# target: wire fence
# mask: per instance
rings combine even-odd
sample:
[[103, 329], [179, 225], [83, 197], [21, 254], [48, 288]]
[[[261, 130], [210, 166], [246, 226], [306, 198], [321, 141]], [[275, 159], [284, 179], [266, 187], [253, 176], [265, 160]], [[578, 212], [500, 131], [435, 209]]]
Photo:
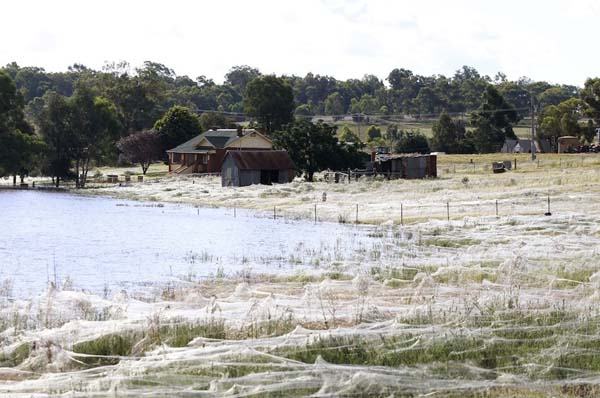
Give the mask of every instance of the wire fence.
[[[546, 158], [539, 157], [533, 161], [529, 159], [525, 160], [521, 157], [517, 158], [509, 154], [501, 159], [504, 161], [509, 162], [511, 166], [510, 171], [529, 171], [549, 169], [563, 169], [585, 167], [600, 166], [600, 155], [596, 154], [574, 155], [567, 155], [563, 157], [554, 156]], [[479, 173], [492, 172], [494, 160], [488, 161], [450, 162], [438, 162], [438, 175], [449, 174], [474, 174]]]
[[[343, 224], [378, 224], [383, 221], [391, 220], [400, 225], [405, 225], [434, 220], [451, 222], [452, 221], [463, 220], [467, 217], [482, 217], [495, 218], [530, 215], [534, 216], [545, 217], [574, 211], [572, 204], [567, 206], [566, 198], [554, 198], [550, 195], [533, 197], [524, 197], [509, 199], [495, 199], [476, 201], [449, 201], [425, 204], [406, 203], [402, 202], [394, 203], [388, 203], [384, 205], [363, 203], [341, 203], [327, 204], [327, 202], [314, 203], [310, 206], [274, 205], [270, 211], [261, 211], [259, 216], [281, 221], [310, 221], [316, 224], [323, 222], [337, 222]], [[238, 216], [240, 208], [234, 206], [228, 210], [229, 214], [235, 218]]]

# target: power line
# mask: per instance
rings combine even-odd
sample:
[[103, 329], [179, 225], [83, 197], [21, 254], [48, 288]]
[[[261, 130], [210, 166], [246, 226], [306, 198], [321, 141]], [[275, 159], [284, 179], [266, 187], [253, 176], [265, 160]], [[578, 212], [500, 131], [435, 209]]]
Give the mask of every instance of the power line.
[[[394, 113], [390, 114], [380, 113], [350, 113], [330, 115], [295, 115], [296, 118], [312, 119], [320, 117], [327, 118], [345, 118], [350, 117], [354, 118], [359, 117], [369, 117], [385, 119], [386, 118], [399, 118], [403, 119], [407, 118], [411, 119], [430, 118], [438, 118], [443, 114], [447, 114], [451, 116], [465, 116], [471, 113], [484, 113], [507, 112], [512, 111], [531, 110], [527, 107], [523, 107], [521, 108], [506, 108], [485, 110], [481, 109], [459, 112], [444, 112], [424, 114], [422, 113], [415, 114], [405, 113]], [[251, 117], [251, 116], [245, 113], [241, 112], [223, 111], [207, 109], [195, 109], [199, 113], [212, 113], [236, 116]]]
[[201, 109], [197, 109], [195, 110], [199, 113], [208, 113], [225, 114], [239, 116], [249, 116], [241, 112], [221, 111], [217, 110]]

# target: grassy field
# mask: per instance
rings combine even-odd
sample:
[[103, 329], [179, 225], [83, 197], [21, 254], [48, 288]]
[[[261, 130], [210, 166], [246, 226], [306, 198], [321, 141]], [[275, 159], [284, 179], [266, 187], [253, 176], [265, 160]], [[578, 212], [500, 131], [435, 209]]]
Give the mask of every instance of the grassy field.
[[[126, 174], [135, 175], [142, 175], [142, 171], [140, 166], [133, 166], [129, 167], [102, 167], [96, 168], [90, 171], [88, 175], [92, 176], [104, 177], [108, 175], [117, 175], [122, 176]], [[149, 169], [147, 170], [146, 177], [148, 178], [165, 177], [168, 173], [168, 166], [162, 162], [158, 162], [150, 165]]]
[[[172, 202], [201, 206], [244, 207], [268, 218], [276, 205], [280, 222], [310, 219], [317, 205], [318, 221], [353, 223], [357, 203], [360, 221], [373, 241], [357, 248], [349, 260], [340, 261], [333, 246], [307, 251], [300, 246], [290, 263], [307, 265], [312, 271], [267, 274], [222, 272], [203, 279], [190, 276], [163, 286], [150, 287], [140, 296], [120, 292], [101, 297], [85, 292], [52, 289], [30, 300], [0, 300], [0, 324], [2, 347], [0, 393], [26, 396], [43, 391], [79, 397], [109, 393], [119, 396], [153, 395], [238, 396], [314, 396], [591, 397], [600, 395], [600, 314], [597, 307], [600, 300], [600, 155], [543, 155], [534, 163], [525, 155], [516, 155], [518, 169], [501, 174], [491, 174], [491, 162], [508, 158], [503, 154], [487, 155], [439, 156], [439, 179], [405, 180], [364, 179], [344, 184], [294, 182], [286, 185], [221, 189], [218, 178], [182, 177], [156, 177], [145, 183], [92, 189], [88, 193], [131, 199]], [[552, 216], [545, 215], [547, 196], [552, 198]], [[8, 297], [9, 282], [1, 284], [0, 297]], [[497, 199], [501, 212], [494, 213]], [[199, 261], [211, 262], [212, 255]]]
[[[432, 138], [433, 135], [432, 128], [434, 121], [432, 120], [426, 120], [422, 121], [395, 121], [391, 124], [397, 125], [399, 129], [407, 131], [418, 131], [423, 134], [428, 138]], [[376, 123], [372, 124], [367, 123], [361, 124], [346, 122], [337, 123], [338, 127], [338, 132], [340, 132], [345, 125], [365, 143], [368, 139], [366, 132], [371, 125], [378, 127], [384, 135], [389, 124]], [[514, 131], [518, 138], [531, 139], [531, 128], [527, 121], [523, 121], [514, 127]]]

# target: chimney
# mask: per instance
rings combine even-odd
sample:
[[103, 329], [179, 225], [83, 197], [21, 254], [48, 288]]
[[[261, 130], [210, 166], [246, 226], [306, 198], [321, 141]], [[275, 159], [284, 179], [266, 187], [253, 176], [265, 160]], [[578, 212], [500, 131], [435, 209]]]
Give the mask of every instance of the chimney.
[[243, 135], [244, 135], [242, 126], [238, 126], [237, 129], [237, 133], [238, 137], [243, 137]]

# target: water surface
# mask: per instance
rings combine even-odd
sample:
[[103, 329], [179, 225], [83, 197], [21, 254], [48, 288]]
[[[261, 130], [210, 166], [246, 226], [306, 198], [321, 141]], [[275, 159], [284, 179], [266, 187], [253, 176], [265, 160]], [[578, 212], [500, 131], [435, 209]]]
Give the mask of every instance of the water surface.
[[230, 209], [195, 208], [190, 206], [135, 202], [96, 197], [34, 191], [0, 191], [0, 281], [12, 280], [14, 295], [22, 297], [39, 294], [49, 282], [63, 283], [68, 277], [77, 288], [100, 292], [107, 288], [111, 290], [136, 287], [146, 284], [174, 280], [184, 281], [216, 274], [230, 275], [237, 272], [291, 273], [300, 270], [317, 270], [333, 262], [349, 260], [368, 243], [367, 229], [328, 223], [313, 223], [270, 218], [238, 210], [236, 219]]

